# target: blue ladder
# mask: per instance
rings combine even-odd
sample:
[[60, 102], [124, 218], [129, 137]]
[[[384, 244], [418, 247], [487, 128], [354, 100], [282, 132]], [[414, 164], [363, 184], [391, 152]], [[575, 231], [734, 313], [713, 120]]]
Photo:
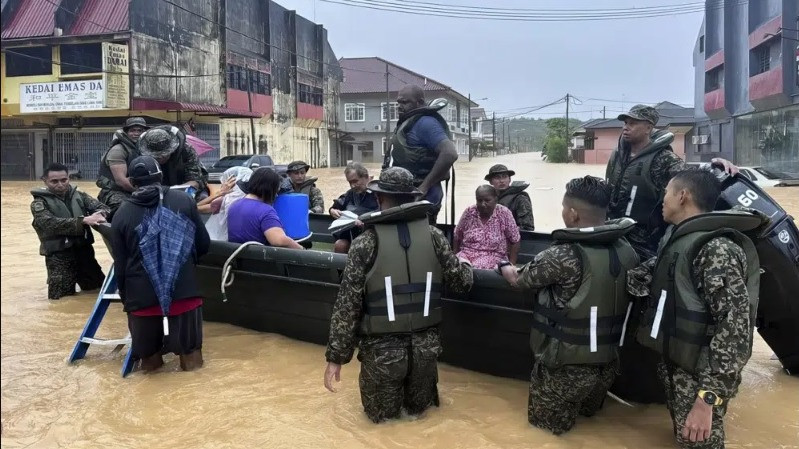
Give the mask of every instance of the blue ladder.
[[133, 370], [134, 362], [132, 358], [131, 345], [131, 338], [129, 333], [125, 338], [115, 339], [103, 339], [95, 338], [96, 333], [111, 303], [120, 301], [117, 284], [112, 266], [105, 279], [99, 293], [93, 310], [69, 358], [69, 364], [85, 357], [88, 349], [90, 345], [113, 346], [116, 348], [111, 353], [119, 353], [124, 346], [128, 345], [128, 350], [124, 360], [121, 372], [123, 378]]

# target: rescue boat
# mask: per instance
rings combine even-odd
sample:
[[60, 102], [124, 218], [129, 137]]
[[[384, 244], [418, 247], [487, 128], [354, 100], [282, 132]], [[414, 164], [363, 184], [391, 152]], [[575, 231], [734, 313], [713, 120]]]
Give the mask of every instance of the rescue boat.
[[[332, 217], [312, 214], [309, 219], [314, 250], [294, 250], [256, 245], [244, 247], [233, 243], [214, 241], [208, 254], [202, 257], [197, 267], [204, 304], [204, 319], [211, 321], [222, 322], [322, 345], [327, 343], [330, 318], [347, 256], [318, 249], [330, 248], [334, 240], [328, 230]], [[529, 345], [533, 295], [510, 288], [496, 271], [474, 270], [474, 288], [465, 296], [446, 291], [443, 295], [444, 319], [441, 329], [444, 351], [440, 360], [451, 365], [503, 377], [529, 379], [533, 359]], [[767, 194], [748, 179], [719, 174], [723, 181], [723, 193], [717, 207], [720, 211], [738, 204], [760, 210], [771, 218], [771, 223], [756, 242], [762, 266], [761, 291], [756, 326], [759, 333], [775, 353], [788, 374], [799, 374], [799, 240], [799, 232], [792, 218]], [[550, 234], [523, 231], [518, 263], [525, 263], [551, 244]], [[438, 226], [451, 239], [454, 228], [451, 224]]]

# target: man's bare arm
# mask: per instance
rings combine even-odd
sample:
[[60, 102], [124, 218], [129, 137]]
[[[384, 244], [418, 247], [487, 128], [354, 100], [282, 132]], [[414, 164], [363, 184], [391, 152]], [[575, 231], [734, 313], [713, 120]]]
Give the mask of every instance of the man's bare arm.
[[439, 143], [435, 150], [438, 155], [437, 159], [431, 171], [418, 188], [425, 194], [431, 187], [445, 179], [450, 169], [458, 158], [458, 154], [454, 144], [451, 140], [447, 139]]

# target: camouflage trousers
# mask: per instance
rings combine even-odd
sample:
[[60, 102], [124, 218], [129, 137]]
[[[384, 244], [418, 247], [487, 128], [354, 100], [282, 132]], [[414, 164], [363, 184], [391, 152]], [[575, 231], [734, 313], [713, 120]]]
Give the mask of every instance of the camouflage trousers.
[[577, 415], [592, 416], [602, 407], [608, 389], [614, 380], [617, 364], [613, 363], [604, 366], [584, 365], [568, 365], [558, 368], [550, 368], [538, 363], [532, 373], [529, 393], [528, 412], [528, 421], [533, 425], [559, 435], [568, 431], [574, 426]]
[[110, 221], [114, 214], [124, 201], [131, 197], [131, 193], [125, 191], [105, 189], [101, 189], [98, 195], [98, 200], [106, 205], [110, 208], [110, 213], [108, 217], [109, 221]]
[[727, 400], [720, 406], [714, 406], [712, 420], [710, 437], [702, 442], [693, 442], [683, 439], [682, 434], [686, 419], [695, 402], [699, 388], [699, 384], [693, 376], [679, 367], [672, 367], [670, 376], [668, 366], [661, 362], [658, 366], [658, 375], [663, 383], [666, 394], [666, 402], [672, 418], [675, 437], [680, 448], [687, 449], [724, 449], [724, 437], [723, 418], [726, 413]]
[[81, 247], [68, 249], [45, 257], [45, 262], [47, 270], [48, 299], [59, 299], [76, 293], [75, 285], [78, 284], [83, 291], [92, 290], [100, 288], [105, 278], [101, 268], [96, 260], [92, 245], [86, 245]]
[[437, 359], [440, 352], [440, 345], [437, 341], [430, 345], [418, 344], [397, 345], [397, 340], [391, 337], [384, 339], [373, 339], [367, 344], [362, 343], [358, 355], [361, 365], [359, 381], [362, 404], [367, 415], [373, 422], [378, 423], [388, 419], [400, 418], [403, 408], [409, 415], [419, 415], [432, 405], [439, 406], [439, 400], [437, 386], [438, 377], [437, 368]]

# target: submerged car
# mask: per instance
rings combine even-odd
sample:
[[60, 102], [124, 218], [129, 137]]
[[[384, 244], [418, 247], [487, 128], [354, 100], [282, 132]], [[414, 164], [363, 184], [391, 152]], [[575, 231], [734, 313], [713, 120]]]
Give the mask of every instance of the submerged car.
[[286, 165], [274, 165], [273, 160], [269, 155], [244, 154], [238, 155], [225, 156], [212, 165], [208, 170], [208, 183], [220, 183], [222, 173], [229, 168], [240, 166], [254, 169], [265, 166], [274, 168], [281, 176], [286, 176]]

